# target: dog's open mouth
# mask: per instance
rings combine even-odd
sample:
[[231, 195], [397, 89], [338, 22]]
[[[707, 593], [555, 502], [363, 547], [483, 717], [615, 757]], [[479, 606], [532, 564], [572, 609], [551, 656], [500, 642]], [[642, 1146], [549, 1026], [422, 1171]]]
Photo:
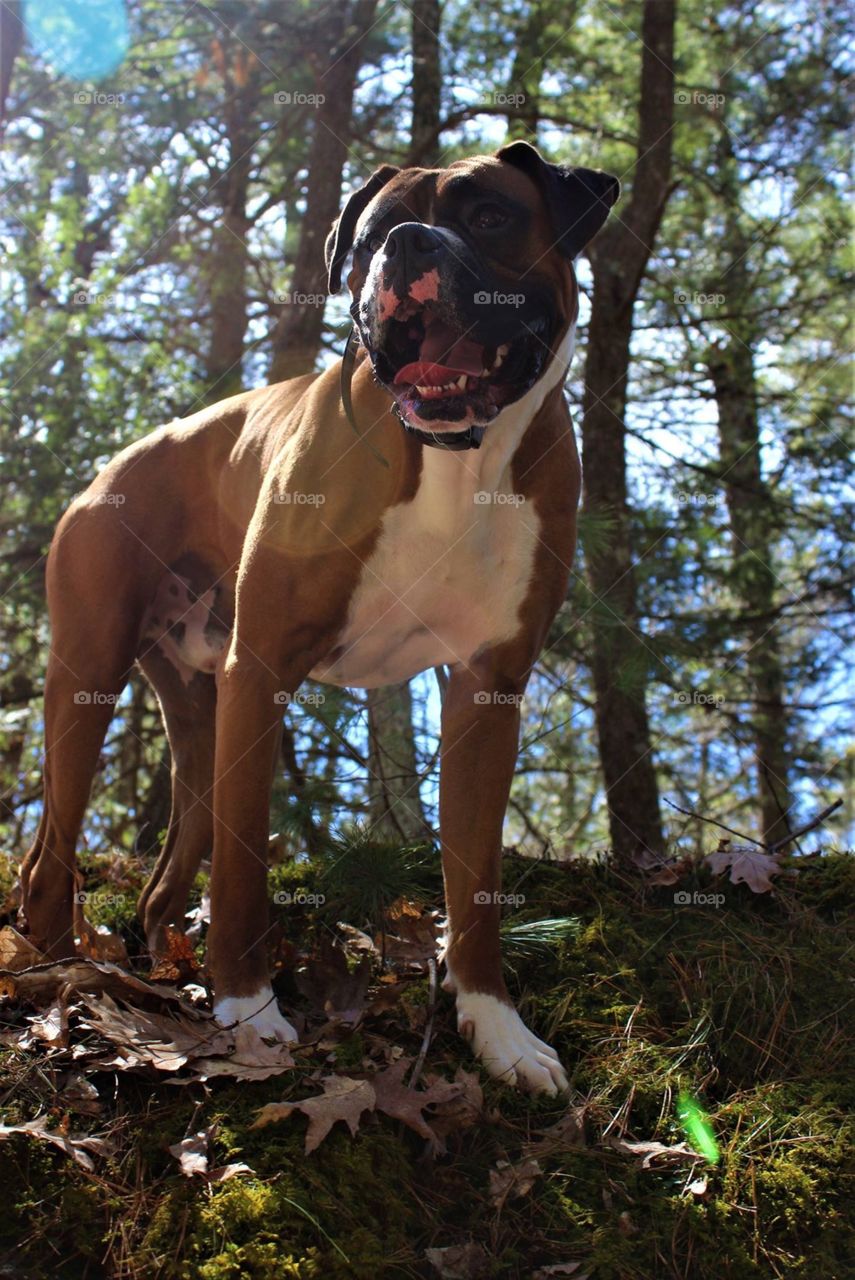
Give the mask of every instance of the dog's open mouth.
[[486, 341], [481, 326], [476, 323], [468, 329], [441, 316], [436, 309], [407, 298], [387, 322], [381, 346], [372, 356], [376, 375], [394, 395], [400, 412], [410, 419], [466, 424], [491, 422], [504, 406], [516, 400], [538, 379], [548, 356], [546, 321], [502, 326], [508, 334], [504, 341], [497, 341], [494, 333]]

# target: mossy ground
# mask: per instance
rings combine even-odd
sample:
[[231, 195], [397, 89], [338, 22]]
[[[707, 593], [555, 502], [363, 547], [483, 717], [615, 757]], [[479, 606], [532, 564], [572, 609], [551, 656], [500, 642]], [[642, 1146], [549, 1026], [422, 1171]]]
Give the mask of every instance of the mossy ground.
[[[249, 1127], [262, 1103], [319, 1091], [305, 1073], [256, 1083], [174, 1086], [128, 1075], [95, 1077], [105, 1109], [99, 1116], [77, 1115], [58, 1095], [63, 1081], [36, 1056], [6, 1055], [5, 1120], [25, 1120], [45, 1111], [83, 1133], [111, 1131], [116, 1150], [89, 1174], [61, 1155], [22, 1136], [0, 1144], [0, 1253], [15, 1276], [205, 1280], [334, 1280], [433, 1276], [424, 1249], [476, 1241], [485, 1250], [484, 1276], [528, 1278], [541, 1266], [581, 1259], [580, 1273], [597, 1280], [804, 1278], [842, 1280], [855, 1269], [851, 1111], [855, 1089], [851, 1001], [852, 906], [855, 901], [855, 858], [833, 855], [805, 863], [797, 876], [782, 879], [774, 897], [752, 895], [746, 887], [699, 879], [680, 890], [724, 893], [722, 904], [676, 905], [673, 888], [648, 890], [604, 865], [529, 866], [507, 859], [507, 889], [525, 872], [526, 901], [514, 920], [574, 916], [579, 930], [549, 951], [515, 955], [508, 978], [525, 1017], [558, 1048], [587, 1107], [587, 1145], [539, 1158], [543, 1172], [527, 1195], [496, 1208], [489, 1195], [489, 1173], [498, 1160], [518, 1160], [525, 1143], [564, 1114], [562, 1102], [530, 1099], [486, 1083], [486, 1117], [449, 1138], [447, 1155], [432, 1160], [418, 1136], [383, 1117], [367, 1116], [355, 1139], [340, 1124], [315, 1154], [303, 1155], [304, 1118], [257, 1130]], [[600, 1141], [605, 1131], [671, 1144], [683, 1140], [674, 1104], [681, 1088], [697, 1094], [711, 1118], [722, 1154], [701, 1195], [686, 1191], [686, 1168], [648, 1169]], [[255, 1173], [211, 1187], [182, 1176], [168, 1145], [217, 1121], [211, 1165], [243, 1160]], [[454, 1032], [449, 999], [438, 1014], [427, 1066], [448, 1075], [471, 1060]], [[421, 1038], [402, 1021], [397, 1043], [415, 1055]], [[312, 924], [292, 913], [283, 924], [286, 934]], [[341, 1048], [339, 1062], [358, 1061], [359, 1042]]]

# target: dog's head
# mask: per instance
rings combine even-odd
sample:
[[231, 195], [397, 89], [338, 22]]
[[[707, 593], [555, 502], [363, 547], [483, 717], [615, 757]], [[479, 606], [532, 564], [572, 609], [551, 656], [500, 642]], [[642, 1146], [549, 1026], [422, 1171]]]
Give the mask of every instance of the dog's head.
[[326, 241], [330, 293], [339, 291], [344, 261], [352, 248], [353, 265], [347, 281], [353, 300], [351, 311], [379, 382], [394, 396], [401, 417], [411, 426], [446, 431], [491, 422], [504, 407], [520, 399], [546, 372], [576, 316], [577, 295], [573, 263], [604, 222], [620, 191], [618, 179], [599, 171], [550, 165], [529, 144], [515, 141], [495, 154], [457, 162], [443, 170], [383, 166], [349, 199]]

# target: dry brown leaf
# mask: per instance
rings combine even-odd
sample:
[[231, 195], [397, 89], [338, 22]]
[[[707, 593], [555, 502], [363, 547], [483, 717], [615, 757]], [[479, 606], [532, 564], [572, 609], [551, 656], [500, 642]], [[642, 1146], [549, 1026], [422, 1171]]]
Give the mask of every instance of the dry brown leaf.
[[261, 1108], [251, 1128], [259, 1128], [288, 1118], [296, 1111], [300, 1111], [310, 1119], [305, 1142], [305, 1151], [308, 1155], [321, 1144], [335, 1123], [341, 1120], [348, 1124], [352, 1137], [356, 1135], [361, 1117], [365, 1110], [374, 1110], [375, 1096], [373, 1088], [369, 1082], [342, 1076], [330, 1076], [322, 1079], [323, 1094], [296, 1102], [271, 1103]]
[[0, 929], [0, 970], [7, 970], [16, 973], [45, 961], [45, 957], [35, 946], [12, 926], [8, 925]]
[[89, 1152], [108, 1154], [112, 1148], [108, 1141], [102, 1138], [70, 1135], [66, 1133], [48, 1130], [46, 1122], [48, 1117], [43, 1116], [17, 1125], [0, 1124], [0, 1141], [16, 1134], [25, 1134], [56, 1147], [72, 1158], [86, 1170], [91, 1172], [94, 1168], [94, 1163]]
[[127, 1069], [144, 1065], [163, 1071], [176, 1071], [193, 1058], [231, 1052], [233, 1039], [211, 1019], [187, 1016], [177, 1011], [172, 1014], [161, 1014], [140, 1009], [121, 1007], [105, 993], [99, 997], [87, 994], [81, 997], [88, 1011], [80, 1023], [96, 1031], [117, 1048], [117, 1056], [107, 1064], [118, 1069]]
[[166, 981], [179, 983], [192, 978], [202, 970], [195, 954], [193, 941], [183, 932], [167, 925], [165, 929], [166, 954], [159, 957], [149, 977], [152, 982]]
[[376, 1109], [395, 1119], [401, 1120], [421, 1136], [435, 1144], [438, 1136], [434, 1129], [426, 1122], [422, 1113], [426, 1107], [443, 1104], [460, 1097], [464, 1090], [463, 1085], [439, 1079], [424, 1090], [412, 1089], [403, 1082], [404, 1075], [411, 1067], [411, 1060], [403, 1058], [393, 1065], [370, 1078], [376, 1097]]
[[606, 1145], [623, 1154], [641, 1159], [641, 1168], [648, 1169], [655, 1162], [669, 1164], [677, 1164], [685, 1162], [698, 1162], [700, 1158], [697, 1153], [684, 1143], [668, 1146], [656, 1141], [633, 1142], [616, 1136], [609, 1135], [603, 1140]]
[[182, 1174], [187, 1177], [201, 1176], [209, 1183], [221, 1183], [241, 1174], [255, 1172], [243, 1162], [233, 1162], [209, 1171], [208, 1164], [208, 1147], [218, 1125], [214, 1124], [203, 1130], [189, 1136], [168, 1148], [169, 1152], [178, 1159]]
[[729, 870], [729, 879], [733, 884], [746, 883], [754, 893], [771, 892], [774, 887], [770, 878], [780, 873], [781, 869], [777, 857], [769, 855], [749, 846], [730, 845], [728, 841], [722, 841], [719, 849], [707, 856], [707, 860], [713, 873], [717, 875]]
[[548, 1280], [552, 1277], [568, 1276], [573, 1275], [578, 1280], [589, 1280], [587, 1273], [583, 1274], [578, 1271], [583, 1263], [579, 1260], [547, 1265], [533, 1273], [532, 1280]]
[[41, 1016], [30, 1019], [28, 1026], [31, 1042], [40, 1041], [51, 1047], [66, 1047], [68, 1042], [68, 1007], [66, 1001], [58, 1000]]
[[523, 1150], [526, 1155], [545, 1157], [569, 1149], [586, 1146], [585, 1133], [585, 1124], [586, 1106], [580, 1105], [568, 1109], [557, 1123], [540, 1132], [539, 1139], [524, 1144]]
[[97, 961], [103, 961], [123, 966], [129, 964], [129, 957], [124, 942], [119, 934], [112, 932], [104, 925], [94, 926], [88, 921], [80, 910], [76, 917], [75, 926], [78, 933], [77, 949], [80, 954]]
[[[439, 945], [440, 929], [438, 911], [428, 911], [421, 913], [412, 904], [400, 905], [386, 914], [391, 921], [396, 933], [387, 933], [385, 939], [385, 954], [390, 964], [421, 972], [425, 971], [430, 960], [436, 957]], [[380, 948], [381, 939], [377, 938], [374, 944]]]
[[[458, 1067], [455, 1073], [454, 1082], [460, 1086], [460, 1092], [455, 1096], [449, 1096], [446, 1100], [438, 1102], [431, 1118], [431, 1126], [438, 1141], [443, 1142], [450, 1134], [459, 1132], [474, 1125], [484, 1113], [484, 1100], [483, 1089], [477, 1074]], [[424, 1080], [429, 1087], [435, 1084], [442, 1078], [435, 1073], [425, 1073]]]
[[295, 974], [295, 981], [299, 991], [319, 1010], [331, 1020], [353, 1026], [358, 1024], [363, 1015], [371, 972], [371, 962], [367, 956], [363, 957], [353, 972], [348, 967], [345, 952], [325, 939], [321, 943], [319, 953], [308, 958]]
[[529, 1193], [538, 1177], [542, 1175], [543, 1170], [535, 1159], [529, 1158], [515, 1164], [504, 1160], [498, 1161], [494, 1169], [490, 1170], [489, 1179], [490, 1198], [497, 1209], [501, 1209], [507, 1199], [514, 1199], [523, 1197]]
[[286, 1043], [278, 1042], [269, 1045], [262, 1039], [256, 1029], [249, 1024], [243, 1023], [225, 1033], [232, 1039], [233, 1047], [225, 1052], [227, 1056], [218, 1057], [204, 1056], [190, 1064], [195, 1078], [205, 1080], [220, 1076], [226, 1076], [240, 1080], [262, 1080], [295, 1068], [296, 1064]]
[[475, 1280], [484, 1273], [487, 1261], [486, 1252], [480, 1244], [471, 1241], [466, 1244], [426, 1249], [425, 1255], [442, 1280]]

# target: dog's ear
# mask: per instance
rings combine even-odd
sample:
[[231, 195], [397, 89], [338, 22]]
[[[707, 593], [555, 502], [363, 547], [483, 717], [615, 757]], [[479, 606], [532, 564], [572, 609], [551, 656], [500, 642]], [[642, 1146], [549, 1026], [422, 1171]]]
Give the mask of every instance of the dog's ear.
[[534, 147], [522, 140], [503, 147], [496, 153], [496, 157], [522, 170], [540, 187], [552, 217], [560, 248], [571, 259], [577, 257], [600, 229], [620, 194], [620, 183], [614, 176], [598, 170], [565, 167], [547, 162]]
[[350, 196], [328, 235], [325, 244], [325, 258], [328, 274], [328, 292], [333, 295], [341, 289], [341, 273], [344, 262], [352, 246], [357, 220], [370, 201], [400, 170], [395, 166], [383, 165], [372, 173], [366, 184]]

